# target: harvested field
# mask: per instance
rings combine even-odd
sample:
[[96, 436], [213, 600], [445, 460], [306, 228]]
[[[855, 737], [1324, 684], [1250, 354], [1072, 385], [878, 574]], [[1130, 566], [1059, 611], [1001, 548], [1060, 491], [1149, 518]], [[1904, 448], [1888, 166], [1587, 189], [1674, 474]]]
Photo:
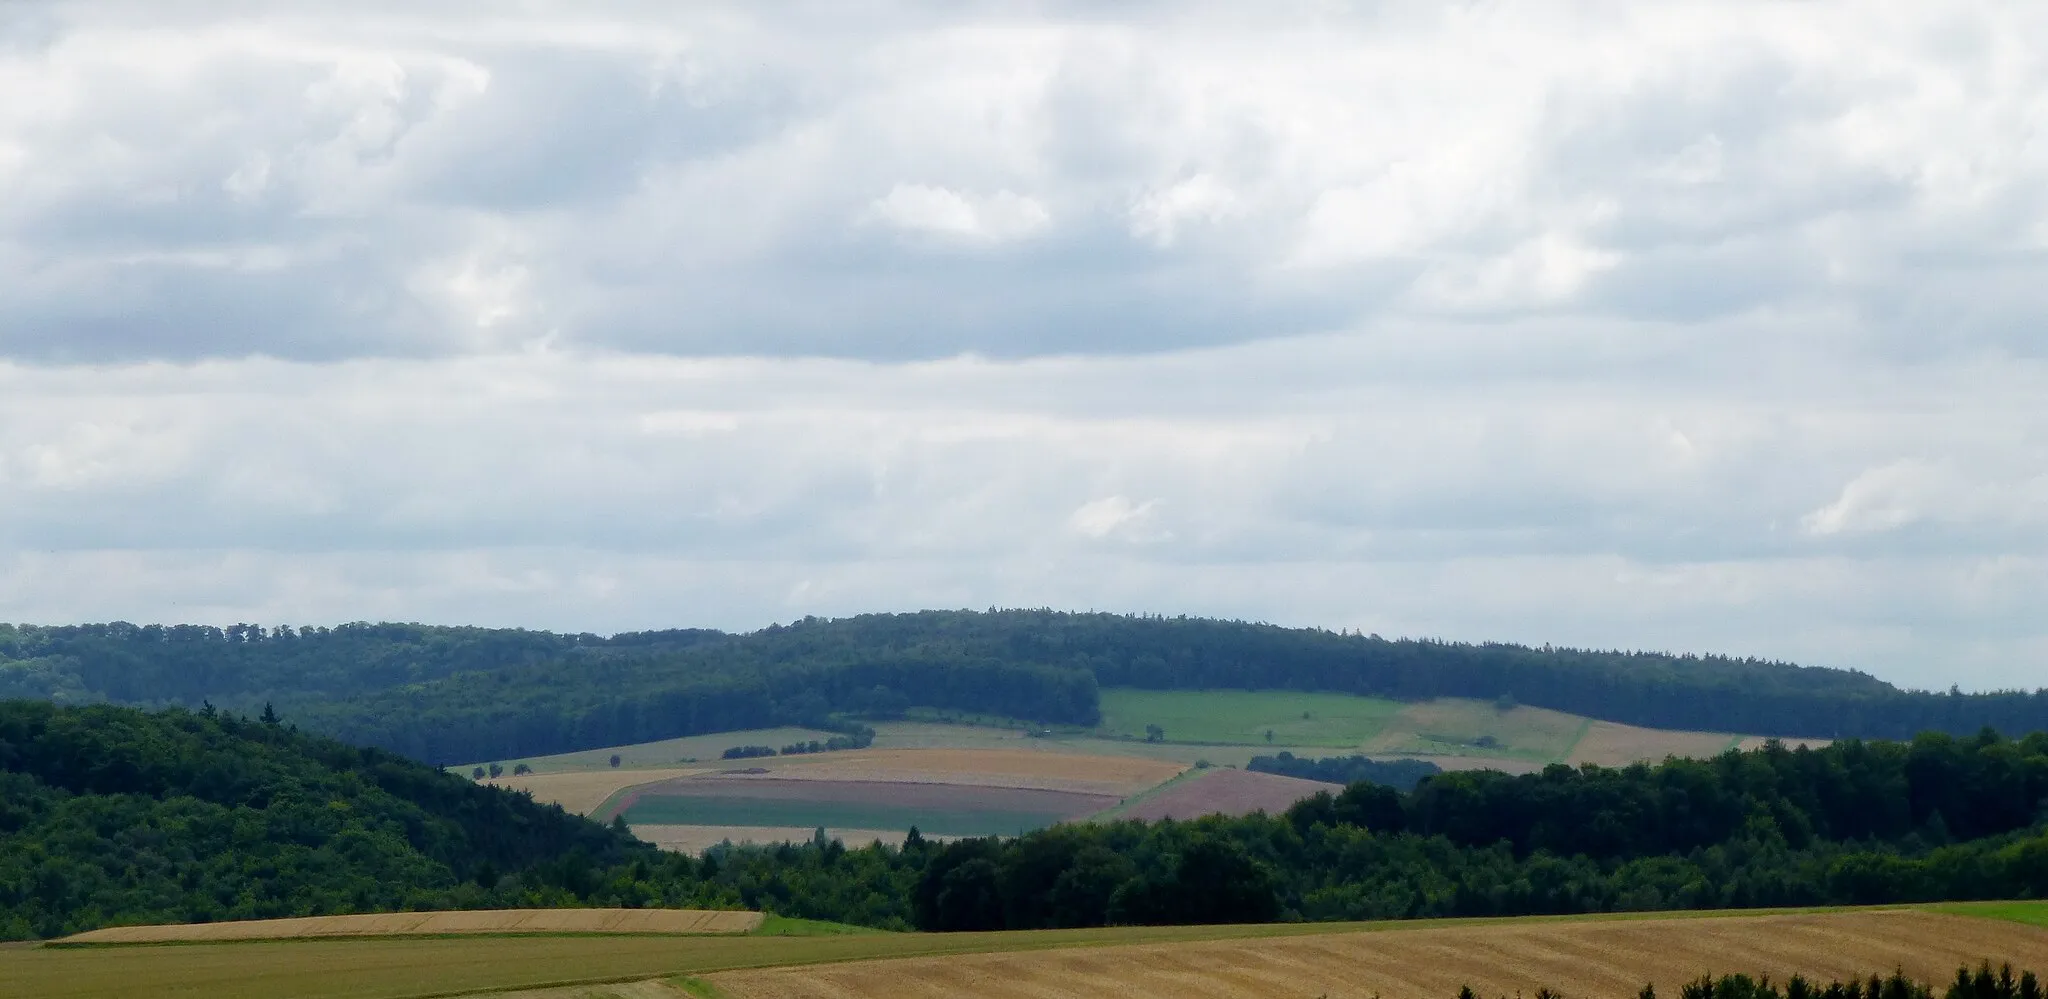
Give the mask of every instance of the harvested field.
[[594, 815], [607, 800], [620, 792], [636, 785], [668, 780], [706, 772], [703, 768], [667, 768], [646, 770], [610, 769], [598, 771], [534, 774], [486, 779], [483, 783], [530, 792], [537, 802], [559, 804], [566, 810], [576, 814]]
[[528, 910], [486, 910], [345, 915], [149, 926], [109, 927], [64, 938], [65, 943], [146, 943], [456, 934], [575, 933], [634, 934], [703, 934], [744, 933], [759, 927], [764, 916], [757, 912], [659, 909], [532, 909]]
[[[534, 757], [509, 757], [498, 761], [508, 772], [518, 763], [524, 763], [540, 774], [610, 769], [609, 758], [615, 754], [621, 756], [621, 766], [631, 769], [644, 769], [691, 765], [717, 765], [724, 749], [741, 745], [766, 745], [780, 747], [794, 742], [827, 739], [838, 733], [799, 727], [779, 727], [707, 734]], [[476, 766], [487, 766], [490, 760], [450, 768], [467, 775]]]
[[928, 783], [786, 779], [760, 775], [724, 774], [677, 779], [635, 789], [622, 814], [633, 825], [764, 826], [809, 828], [904, 829], [914, 826], [943, 835], [1012, 835], [1067, 819], [1085, 817], [1117, 803], [1115, 796], [1051, 790]]
[[2048, 931], [2018, 924], [1904, 910], [1721, 918], [1502, 923], [1258, 940], [1112, 946], [1048, 951], [903, 959], [732, 972], [708, 976], [708, 981], [734, 999], [862, 999], [872, 997], [964, 995], [1050, 999], [1108, 996], [1307, 996], [1448, 999], [1467, 983], [1483, 995], [1529, 995], [1546, 985], [1576, 999], [1633, 996], [1648, 981], [1674, 995], [1678, 984], [1707, 972], [1832, 977], [1887, 972], [1895, 968], [1938, 986], [1952, 977], [1957, 966], [1987, 960], [2048, 969]]
[[[773, 826], [739, 826], [647, 824], [631, 826], [634, 835], [661, 848], [694, 855], [728, 840], [734, 843], [772, 844], [785, 842], [804, 843], [812, 840], [816, 827]], [[878, 840], [891, 845], [900, 845], [905, 836], [906, 830], [859, 829], [826, 827], [826, 834], [850, 847], [861, 847]], [[942, 840], [950, 837], [934, 835], [928, 839]]]
[[1106, 817], [1156, 820], [1169, 817], [1184, 820], [1212, 814], [1239, 816], [1259, 811], [1277, 814], [1302, 798], [1321, 792], [1334, 792], [1342, 789], [1337, 785], [1278, 775], [1231, 769], [1211, 769], [1201, 771], [1114, 811]]
[[1605, 766], [1622, 766], [1638, 761], [1660, 761], [1667, 756], [1702, 758], [1715, 756], [1735, 746], [1741, 738], [1729, 734], [1648, 729], [1605, 721], [1593, 721], [1572, 749], [1565, 763], [1593, 763]]
[[1043, 752], [1020, 749], [901, 749], [848, 751], [747, 762], [767, 768], [774, 779], [948, 784], [1066, 791], [1122, 797], [1151, 787], [1182, 773], [1185, 764], [1124, 756]]

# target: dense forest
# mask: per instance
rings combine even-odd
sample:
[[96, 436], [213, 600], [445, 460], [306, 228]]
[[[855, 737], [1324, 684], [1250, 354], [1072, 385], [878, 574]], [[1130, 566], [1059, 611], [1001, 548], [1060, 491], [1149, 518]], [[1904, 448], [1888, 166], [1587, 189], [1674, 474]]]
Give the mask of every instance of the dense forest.
[[572, 904], [597, 892], [599, 871], [658, 861], [657, 852], [626, 834], [509, 792], [473, 783], [375, 749], [360, 749], [297, 733], [278, 723], [180, 710], [153, 714], [112, 707], [65, 708], [29, 701], [0, 701], [0, 939], [53, 936], [114, 923], [206, 921], [359, 911]]
[[1409, 793], [1365, 782], [1308, 798], [1279, 816], [1062, 825], [1020, 837], [852, 846], [819, 838], [809, 846], [717, 847], [700, 858], [658, 852], [625, 833], [389, 755], [231, 715], [5, 702], [0, 716], [0, 936], [46, 936], [117, 922], [212, 919], [394, 909], [596, 904], [742, 907], [882, 927], [945, 930], [1149, 923], [1355, 919], [1869, 903], [2048, 896], [2048, 737], [1922, 735], [1909, 743], [1849, 740], [1818, 750], [1780, 747], [1618, 769], [1554, 766], [1531, 776], [1472, 771], [1427, 776]]
[[514, 757], [780, 724], [834, 726], [924, 707], [1074, 727], [1097, 722], [1099, 687], [1273, 689], [1346, 692], [1403, 699], [1449, 696], [1500, 699], [1638, 725], [1796, 737], [1909, 738], [1922, 730], [1967, 735], [1987, 726], [2016, 733], [2048, 729], [2048, 691], [1970, 694], [1903, 691], [1860, 672], [1720, 657], [1403, 640], [1219, 620], [1015, 610], [928, 612], [798, 622], [747, 634], [694, 630], [599, 635], [384, 624], [324, 628], [97, 625], [54, 627], [0, 625], [0, 697], [198, 708], [208, 703], [249, 713], [270, 702], [306, 728], [439, 764]]
[[1436, 763], [1417, 759], [1376, 760], [1361, 754], [1314, 759], [1295, 756], [1287, 750], [1272, 756], [1254, 756], [1248, 762], [1245, 769], [1335, 784], [1371, 783], [1384, 785], [1404, 791], [1412, 790], [1422, 779], [1443, 772]]

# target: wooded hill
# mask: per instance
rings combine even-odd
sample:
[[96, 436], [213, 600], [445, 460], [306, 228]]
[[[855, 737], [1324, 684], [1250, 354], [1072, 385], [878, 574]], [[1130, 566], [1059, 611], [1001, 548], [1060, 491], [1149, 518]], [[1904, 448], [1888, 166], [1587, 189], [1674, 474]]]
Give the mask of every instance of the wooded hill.
[[31, 701], [0, 701], [0, 939], [54, 936], [115, 923], [182, 922], [370, 911], [571, 904], [601, 891], [597, 872], [659, 856], [627, 834], [513, 793], [442, 773], [379, 749], [359, 749], [262, 721], [178, 711], [151, 714], [114, 707], [65, 708]]
[[598, 635], [388, 624], [311, 628], [101, 625], [50, 627], [0, 625], [0, 696], [197, 708], [207, 702], [253, 713], [268, 701], [301, 726], [434, 762], [520, 757], [703, 733], [787, 724], [829, 725], [845, 716], [885, 717], [916, 706], [1055, 724], [1095, 724], [1098, 687], [1279, 689], [1344, 692], [1409, 700], [1448, 696], [1499, 699], [1642, 726], [1796, 737], [1908, 738], [1924, 730], [1968, 735], [1987, 725], [2010, 733], [2048, 729], [2048, 691], [1971, 694], [1904, 691], [1864, 673], [1750, 659], [1382, 638], [1223, 620], [1015, 611], [943, 611], [802, 621], [741, 635], [699, 630]]
[[205, 920], [418, 908], [494, 908], [562, 905], [736, 907], [889, 928], [968, 929], [1155, 923], [1354, 919], [1905, 902], [2048, 896], [2048, 733], [2010, 741], [1988, 731], [1964, 740], [1928, 733], [1909, 743], [1846, 741], [1819, 750], [1768, 748], [1624, 769], [1553, 766], [1538, 774], [1450, 773], [1425, 777], [1411, 794], [1363, 783], [1305, 800], [1280, 816], [1062, 825], [1016, 838], [906, 843], [719, 848], [700, 859], [658, 852], [623, 832], [401, 759], [241, 717], [0, 701], [0, 937], [51, 936], [112, 923]]

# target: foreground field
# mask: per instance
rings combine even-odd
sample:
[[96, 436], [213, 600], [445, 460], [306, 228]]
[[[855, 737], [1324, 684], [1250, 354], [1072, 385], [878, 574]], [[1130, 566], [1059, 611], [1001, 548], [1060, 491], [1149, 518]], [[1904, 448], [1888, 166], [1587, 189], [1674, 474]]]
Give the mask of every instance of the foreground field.
[[[0, 951], [0, 999], [148, 999], [161, 996], [205, 996], [211, 999], [397, 999], [702, 977], [732, 997], [1026, 994], [1052, 999], [1088, 995], [1369, 995], [1376, 987], [1385, 999], [1449, 999], [1437, 982], [1505, 983], [1495, 995], [1562, 985], [1573, 999], [1633, 996], [1645, 980], [1664, 984], [1708, 970], [1843, 973], [1903, 968], [1941, 981], [1960, 963], [1987, 959], [2048, 968], [2048, 932], [2023, 921], [2048, 917], [2041, 903], [1941, 906], [1942, 912], [1866, 910], [1827, 914], [1692, 913], [1628, 916], [1388, 923], [1124, 928], [1005, 933], [699, 937], [503, 937], [304, 940], [289, 942]], [[659, 984], [569, 989], [555, 997], [666, 996]], [[1032, 992], [982, 976], [1011, 973], [1038, 986]], [[1954, 913], [1986, 913], [2022, 922], [1965, 917]]]
[[344, 915], [172, 925], [110, 927], [70, 936], [59, 943], [123, 944], [462, 934], [735, 934], [753, 931], [763, 923], [762, 914], [756, 912], [665, 909], [519, 909]]
[[1469, 984], [1484, 995], [1531, 994], [1545, 986], [1575, 997], [1626, 997], [1653, 981], [1668, 988], [1706, 973], [1764, 973], [1781, 980], [1797, 972], [1826, 979], [1899, 969], [1925, 982], [1943, 983], [1959, 965], [2002, 960], [2026, 967], [2048, 967], [2048, 934], [2031, 927], [1928, 912], [1894, 911], [1693, 920], [1647, 920], [1450, 927], [1256, 941], [1223, 941], [930, 958], [738, 972], [711, 976], [707, 981], [734, 999], [877, 999], [907, 995], [961, 995], [1053, 999], [1111, 996], [1381, 996], [1387, 999], [1445, 999]]

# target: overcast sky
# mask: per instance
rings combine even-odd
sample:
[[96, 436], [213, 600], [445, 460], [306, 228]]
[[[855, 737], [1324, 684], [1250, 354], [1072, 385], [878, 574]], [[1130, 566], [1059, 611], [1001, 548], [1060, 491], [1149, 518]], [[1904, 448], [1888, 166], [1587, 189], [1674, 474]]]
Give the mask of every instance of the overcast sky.
[[600, 631], [674, 626], [755, 627], [804, 615], [989, 605], [1204, 614], [1401, 635], [1734, 653], [1859, 668], [1913, 687], [2048, 684], [2048, 60], [2048, 5], [1997, 3], [835, 3], [213, 4], [0, 2], [0, 620], [316, 623], [379, 618]]

